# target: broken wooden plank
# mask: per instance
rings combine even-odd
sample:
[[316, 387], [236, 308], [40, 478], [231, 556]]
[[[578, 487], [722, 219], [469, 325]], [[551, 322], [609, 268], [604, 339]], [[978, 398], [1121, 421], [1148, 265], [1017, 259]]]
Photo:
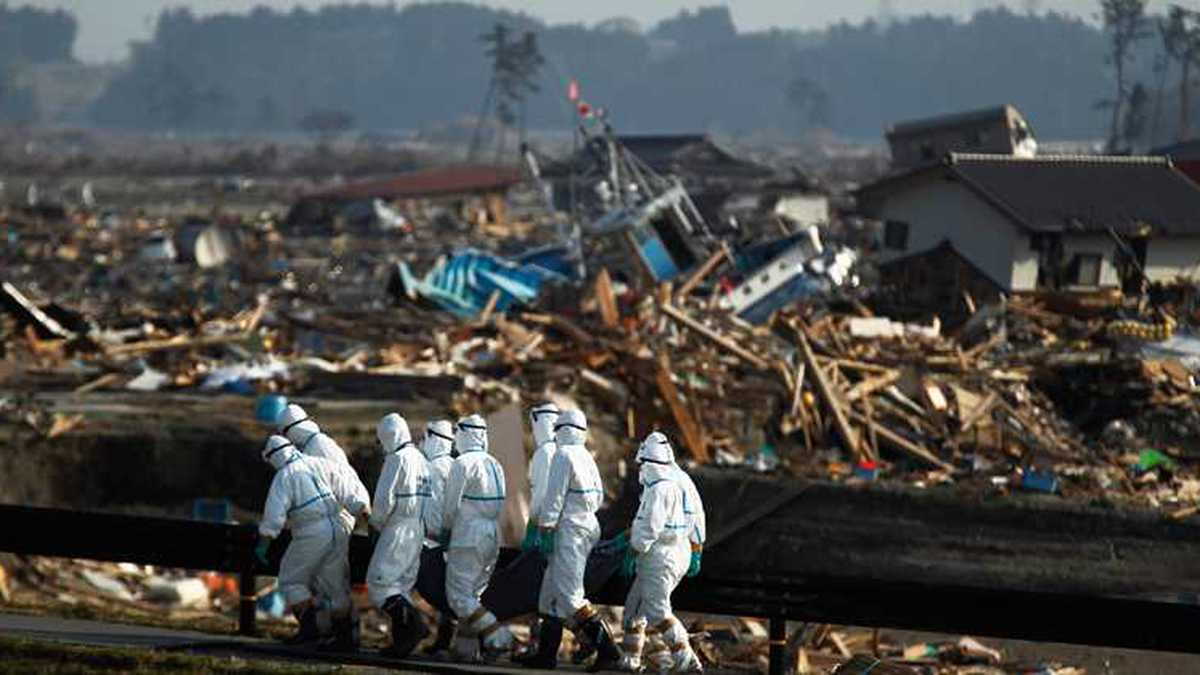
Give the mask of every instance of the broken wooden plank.
[[34, 326], [42, 339], [55, 338], [71, 339], [76, 335], [56, 320], [48, 315], [22, 294], [14, 285], [6, 281], [0, 284], [0, 307], [6, 310], [21, 322]]
[[179, 336], [158, 340], [150, 340], [127, 344], [106, 347], [105, 351], [108, 356], [114, 356], [138, 354], [160, 351], [199, 348], [244, 342], [253, 335], [245, 332], [225, 335], [193, 337]]
[[107, 373], [76, 388], [73, 393], [78, 394], [86, 393], [115, 384], [125, 378], [126, 376], [120, 373]]
[[664, 313], [750, 364], [762, 370], [766, 370], [771, 367], [766, 360], [745, 349], [729, 338], [706, 326], [679, 309], [668, 303], [659, 305]]
[[960, 423], [960, 432], [964, 432], [970, 429], [987, 415], [993, 408], [999, 400], [999, 395], [995, 392], [990, 392], [977, 406], [969, 411], [962, 419]]
[[832, 386], [818, 363], [807, 338], [802, 330], [797, 330], [796, 334], [800, 345], [800, 352], [807, 368], [812, 374], [812, 379], [818, 394], [832, 414], [835, 426], [847, 449], [853, 456], [858, 457], [860, 453], [860, 440], [857, 434], [851, 426], [846, 416], [846, 407], [839, 394]]
[[[890, 445], [906, 452], [913, 457], [945, 471], [952, 472], [956, 469], [952, 465], [942, 460], [927, 449], [905, 438], [882, 425], [875, 425], [875, 433]], [[852, 410], [848, 413], [858, 422], [864, 425], [871, 424], [870, 420], [864, 415], [856, 411]]]
[[696, 287], [725, 261], [733, 262], [732, 254], [726, 243], [722, 242], [718, 250], [713, 253], [683, 284], [676, 293], [676, 302], [680, 302], [691, 294]]
[[594, 290], [603, 323], [606, 327], [613, 328], [618, 327], [620, 319], [619, 311], [613, 289], [611, 277], [607, 269], [602, 267], [595, 280]]
[[489, 297], [487, 302], [479, 314], [477, 318], [478, 323], [483, 324], [487, 324], [491, 318], [500, 299], [500, 290], [493, 291]]
[[847, 402], [852, 402], [869, 396], [879, 390], [887, 387], [893, 384], [900, 379], [901, 374], [901, 370], [891, 370], [880, 375], [863, 379], [856, 384], [847, 392], [846, 397]]
[[704, 434], [698, 422], [681, 399], [681, 395], [673, 380], [669, 356], [664, 352], [660, 352], [658, 358], [658, 366], [655, 379], [658, 389], [671, 411], [677, 425], [683, 435], [685, 444], [691, 454], [693, 459], [702, 464], [707, 464], [710, 458], [708, 453]]

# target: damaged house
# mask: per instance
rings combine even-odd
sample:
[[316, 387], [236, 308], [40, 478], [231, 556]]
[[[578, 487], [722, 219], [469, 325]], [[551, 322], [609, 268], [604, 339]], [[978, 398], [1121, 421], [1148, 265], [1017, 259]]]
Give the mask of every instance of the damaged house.
[[320, 190], [303, 195], [292, 207], [286, 217], [286, 225], [290, 230], [321, 229], [390, 230], [404, 227], [406, 218], [416, 214], [424, 214], [432, 219], [444, 214], [457, 221], [474, 225], [502, 222], [506, 219], [505, 205], [508, 191], [523, 180], [523, 173], [511, 167], [480, 165], [450, 165], [405, 173], [386, 178], [359, 181]]
[[1013, 105], [1003, 105], [994, 107], [897, 123], [887, 130], [885, 135], [890, 148], [893, 169], [904, 169], [935, 162], [950, 152], [966, 152], [996, 154], [1031, 157], [1037, 154], [1037, 144], [1029, 123]]
[[1087, 291], [1138, 286], [1144, 278], [1152, 282], [1200, 278], [1200, 188], [1163, 157], [1045, 156], [1036, 158], [951, 153], [942, 162], [894, 175], [860, 189], [857, 195], [861, 211], [883, 223], [880, 259], [885, 282], [909, 297], [936, 306], [951, 307], [969, 292], [973, 297], [1044, 290]]

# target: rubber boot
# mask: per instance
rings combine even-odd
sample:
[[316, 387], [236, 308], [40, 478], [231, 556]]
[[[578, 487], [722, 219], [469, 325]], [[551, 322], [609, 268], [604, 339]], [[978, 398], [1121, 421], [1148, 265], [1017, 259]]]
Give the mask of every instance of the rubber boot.
[[382, 652], [387, 656], [400, 659], [408, 657], [419, 643], [428, 635], [428, 630], [419, 614], [403, 596], [396, 595], [388, 599], [383, 608], [391, 620], [392, 644]]
[[588, 668], [588, 672], [597, 672], [605, 670], [615, 670], [619, 668], [622, 654], [616, 643], [608, 626], [598, 615], [584, 623], [580, 631], [586, 640], [593, 645], [597, 653], [596, 658], [592, 665]]
[[448, 614], [443, 614], [440, 619], [437, 630], [434, 642], [423, 650], [423, 654], [432, 655], [445, 651], [450, 648], [457, 626], [457, 621]]
[[358, 646], [355, 642], [354, 618], [348, 614], [344, 616], [336, 616], [332, 618], [332, 629], [333, 633], [330, 639], [320, 644], [320, 651], [339, 652], [351, 652], [356, 651]]
[[553, 669], [557, 668], [558, 652], [563, 634], [563, 621], [555, 617], [542, 616], [536, 648], [528, 653], [515, 657], [513, 661], [528, 668]]
[[297, 618], [299, 622], [299, 627], [297, 633], [283, 641], [289, 645], [306, 645], [315, 643], [320, 640], [320, 635], [317, 620], [317, 611], [315, 607], [311, 605], [303, 610]]

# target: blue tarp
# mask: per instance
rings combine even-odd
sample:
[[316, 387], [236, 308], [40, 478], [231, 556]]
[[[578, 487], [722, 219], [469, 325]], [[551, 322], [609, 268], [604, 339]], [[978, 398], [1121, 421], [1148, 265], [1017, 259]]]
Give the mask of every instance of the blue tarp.
[[473, 318], [481, 312], [494, 292], [500, 292], [495, 311], [506, 312], [515, 304], [530, 304], [535, 301], [544, 283], [566, 279], [563, 275], [531, 263], [520, 264], [482, 252], [467, 250], [442, 260], [421, 279], [416, 279], [406, 264], [400, 263], [400, 273], [407, 288], [460, 317]]

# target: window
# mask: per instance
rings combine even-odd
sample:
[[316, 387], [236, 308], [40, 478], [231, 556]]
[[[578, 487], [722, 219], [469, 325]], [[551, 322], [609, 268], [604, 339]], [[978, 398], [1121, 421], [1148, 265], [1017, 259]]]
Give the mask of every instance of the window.
[[1103, 259], [1100, 254], [1076, 254], [1072, 260], [1070, 271], [1071, 283], [1078, 286], [1094, 287], [1099, 286]]
[[884, 231], [884, 248], [894, 250], [907, 250], [910, 225], [904, 222], [889, 220], [885, 222]]

